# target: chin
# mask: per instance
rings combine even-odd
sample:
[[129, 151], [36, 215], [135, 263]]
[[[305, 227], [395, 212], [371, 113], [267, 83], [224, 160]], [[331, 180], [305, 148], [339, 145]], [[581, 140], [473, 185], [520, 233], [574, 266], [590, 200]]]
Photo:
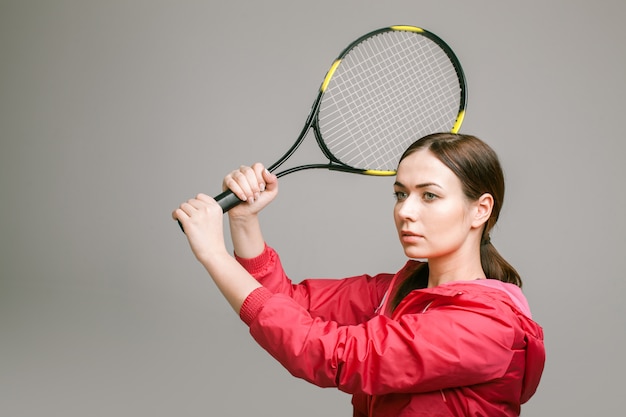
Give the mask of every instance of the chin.
[[428, 258], [429, 254], [422, 250], [418, 250], [415, 248], [407, 247], [409, 248], [404, 248], [404, 252], [407, 258], [414, 259], [424, 260]]

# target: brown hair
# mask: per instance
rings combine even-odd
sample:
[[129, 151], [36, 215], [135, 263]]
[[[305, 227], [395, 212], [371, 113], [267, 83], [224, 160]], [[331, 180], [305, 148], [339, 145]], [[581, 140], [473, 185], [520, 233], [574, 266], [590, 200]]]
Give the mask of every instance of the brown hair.
[[[476, 201], [481, 195], [488, 193], [493, 197], [494, 203], [490, 217], [484, 225], [481, 242], [480, 253], [482, 267], [487, 277], [516, 285], [522, 287], [522, 280], [516, 270], [502, 257], [491, 243], [490, 232], [497, 222], [502, 206], [505, 192], [504, 175], [497, 155], [491, 147], [477, 137], [469, 135], [448, 133], [435, 133], [421, 138], [408, 147], [400, 158], [400, 162], [409, 155], [419, 150], [427, 149], [456, 175], [460, 180], [466, 197], [471, 201]], [[413, 289], [426, 287], [428, 282], [428, 266], [426, 262], [413, 275], [405, 280], [397, 291], [393, 301], [394, 308]]]

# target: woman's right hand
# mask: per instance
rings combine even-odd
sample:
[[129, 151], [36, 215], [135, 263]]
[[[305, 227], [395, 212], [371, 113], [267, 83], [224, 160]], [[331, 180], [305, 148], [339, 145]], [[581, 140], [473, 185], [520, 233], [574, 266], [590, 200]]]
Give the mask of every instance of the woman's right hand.
[[256, 163], [251, 166], [242, 166], [225, 176], [222, 186], [223, 190], [230, 189], [243, 203], [231, 209], [228, 213], [230, 218], [233, 219], [257, 214], [275, 198], [278, 192], [278, 178], [267, 170], [262, 163]]

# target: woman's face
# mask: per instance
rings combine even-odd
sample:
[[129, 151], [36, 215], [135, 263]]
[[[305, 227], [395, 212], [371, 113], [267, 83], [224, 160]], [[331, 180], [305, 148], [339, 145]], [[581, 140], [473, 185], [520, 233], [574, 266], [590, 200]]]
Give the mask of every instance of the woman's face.
[[476, 245], [476, 241], [469, 238], [474, 223], [476, 205], [468, 200], [463, 192], [461, 183], [457, 176], [428, 150], [424, 149], [415, 152], [406, 157], [399, 165], [394, 190], [395, 200], [394, 217], [400, 241], [408, 258], [434, 259], [453, 255], [461, 249]]

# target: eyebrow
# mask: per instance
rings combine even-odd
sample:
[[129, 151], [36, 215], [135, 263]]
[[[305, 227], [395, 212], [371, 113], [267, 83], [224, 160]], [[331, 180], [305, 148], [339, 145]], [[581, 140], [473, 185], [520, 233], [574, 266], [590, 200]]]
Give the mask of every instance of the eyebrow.
[[[431, 182], [427, 182], [429, 183], [423, 183], [415, 185], [415, 188], [419, 188], [417, 189], [430, 187], [432, 186], [442, 189], [444, 188], [439, 185], [439, 184]], [[398, 186], [404, 188], [409, 188], [405, 186], [405, 185], [398, 181], [394, 181], [394, 186]]]

